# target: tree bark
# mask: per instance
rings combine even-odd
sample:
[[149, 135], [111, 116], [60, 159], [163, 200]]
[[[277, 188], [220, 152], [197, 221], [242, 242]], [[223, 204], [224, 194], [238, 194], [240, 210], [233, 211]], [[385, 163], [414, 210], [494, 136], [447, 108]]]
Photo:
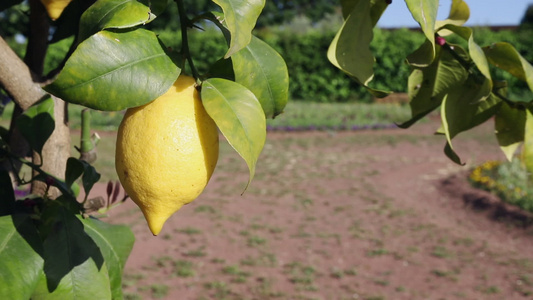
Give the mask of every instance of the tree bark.
[[[42, 98], [45, 94], [40, 85], [43, 75], [44, 61], [48, 46], [49, 24], [45, 8], [39, 0], [30, 0], [30, 34], [26, 54], [23, 62], [0, 36], [0, 83], [10, 95], [23, 112], [28, 108]], [[55, 107], [54, 111], [55, 123], [55, 129], [52, 135], [43, 147], [42, 156], [34, 153], [33, 158], [35, 164], [42, 164], [42, 170], [58, 178], [64, 178], [67, 159], [70, 155], [70, 137], [68, 123], [67, 104], [60, 99], [54, 98]], [[46, 184], [35, 181], [32, 185], [32, 193], [43, 195], [46, 189]], [[14, 143], [20, 143], [21, 137], [16, 135], [13, 126], [10, 130], [13, 134], [9, 139]], [[56, 198], [60, 194], [55, 188], [49, 191], [50, 198]], [[25, 151], [19, 149], [19, 155], [25, 155]]]
[[0, 83], [9, 94], [18, 106], [25, 110], [44, 96], [45, 94], [39, 85], [33, 81], [37, 77], [29, 68], [17, 55], [0, 36]]

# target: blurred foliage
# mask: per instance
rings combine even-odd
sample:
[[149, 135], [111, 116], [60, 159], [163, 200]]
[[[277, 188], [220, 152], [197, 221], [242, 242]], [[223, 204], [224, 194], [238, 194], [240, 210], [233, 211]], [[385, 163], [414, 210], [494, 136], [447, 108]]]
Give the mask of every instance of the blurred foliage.
[[4, 11], [0, 12], [0, 36], [5, 37], [12, 37], [19, 33], [27, 36], [28, 25], [29, 19], [28, 17], [29, 13], [29, 5], [25, 2], [14, 6]]
[[533, 4], [530, 4], [526, 10], [526, 11], [521, 21], [520, 26], [523, 29], [532, 29], [533, 27]]
[[[334, 11], [336, 1], [331, 0], [315, 1], [291, 1], [282, 0], [267, 2], [255, 34], [273, 47], [284, 57], [289, 69], [291, 98], [316, 102], [349, 102], [356, 101], [371, 102], [372, 98], [369, 93], [328, 62], [325, 55], [337, 29], [342, 25], [342, 18], [337, 14], [328, 12]], [[374, 80], [369, 84], [374, 88], [399, 92], [406, 92], [409, 67], [404, 62], [405, 56], [415, 50], [424, 40], [422, 33], [406, 29], [388, 30], [375, 29], [371, 49], [376, 59]], [[227, 47], [222, 34], [209, 23], [198, 24], [206, 31], [200, 34], [198, 28], [190, 31], [190, 46], [197, 68], [203, 73], [207, 73], [210, 65], [222, 57], [226, 51]], [[521, 26], [518, 30], [492, 31], [486, 28], [474, 28], [474, 39], [481, 47], [500, 41], [512, 43], [524, 58], [533, 63], [533, 27]], [[22, 29], [27, 21], [27, 4], [23, 3], [0, 14], [0, 33], [21, 57], [25, 50], [25, 45], [16, 43], [13, 35], [18, 32], [23, 33]], [[160, 39], [168, 46], [174, 49], [179, 49], [181, 45], [181, 36], [179, 32], [179, 21], [175, 17], [176, 5], [169, 5], [166, 12], [149, 24], [159, 35]], [[529, 99], [533, 97], [526, 84], [498, 69], [494, 69], [494, 78], [508, 81], [510, 97], [519, 100]], [[45, 64], [45, 73], [57, 67], [61, 62], [73, 39], [71, 38], [50, 45]], [[208, 11], [219, 9], [211, 0], [186, 0], [190, 13]], [[451, 43], [459, 44], [466, 48], [466, 43], [460, 38], [452, 36], [446, 38]], [[523, 25], [529, 23], [531, 13], [526, 13], [522, 21]], [[275, 26], [260, 27], [271, 24], [280, 24]]]

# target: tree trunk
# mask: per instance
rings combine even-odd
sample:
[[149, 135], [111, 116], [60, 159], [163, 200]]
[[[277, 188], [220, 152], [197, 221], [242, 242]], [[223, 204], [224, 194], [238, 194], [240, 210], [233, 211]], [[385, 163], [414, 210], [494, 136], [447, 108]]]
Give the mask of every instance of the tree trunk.
[[[44, 7], [39, 0], [30, 0], [30, 33], [24, 62], [12, 51], [4, 40], [0, 38], [0, 83], [14, 100], [16, 104], [23, 111], [42, 98], [45, 94], [40, 85], [43, 75], [44, 61], [48, 46], [49, 26], [48, 16]], [[55, 107], [54, 111], [55, 123], [55, 130], [43, 148], [42, 157], [34, 153], [33, 158], [35, 164], [42, 164], [42, 170], [58, 178], [64, 178], [67, 159], [70, 155], [70, 137], [68, 123], [67, 104], [60, 99], [54, 98]], [[16, 134], [16, 131], [12, 125], [10, 129], [11, 134], [10, 139], [19, 155], [24, 156], [27, 152], [27, 148], [21, 147], [21, 136]], [[32, 188], [32, 193], [43, 195], [46, 188], [45, 183], [33, 183]], [[49, 196], [56, 198], [59, 194], [57, 190], [51, 190]], [[19, 172], [15, 168], [14, 172]]]

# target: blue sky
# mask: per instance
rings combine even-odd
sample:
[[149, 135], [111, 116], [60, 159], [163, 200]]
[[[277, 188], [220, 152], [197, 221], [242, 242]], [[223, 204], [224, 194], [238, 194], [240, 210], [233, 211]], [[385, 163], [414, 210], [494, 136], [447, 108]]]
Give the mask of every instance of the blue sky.
[[[471, 26], [506, 25], [518, 25], [520, 22], [529, 4], [533, 4], [533, 0], [464, 0], [470, 8], [470, 18], [466, 25]], [[381, 27], [414, 27], [419, 25], [412, 19], [404, 0], [392, 0], [392, 4], [387, 9], [381, 18], [378, 24]], [[438, 19], [445, 19], [448, 15], [451, 4], [451, 0], [440, 0]]]

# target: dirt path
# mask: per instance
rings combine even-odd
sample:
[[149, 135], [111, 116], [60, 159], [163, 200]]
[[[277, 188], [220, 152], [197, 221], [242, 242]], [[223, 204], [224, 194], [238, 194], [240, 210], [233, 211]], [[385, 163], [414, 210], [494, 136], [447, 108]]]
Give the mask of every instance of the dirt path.
[[[139, 211], [131, 201], [112, 211], [110, 221], [129, 224], [138, 239], [126, 267], [124, 282], [126, 299], [381, 299], [526, 299], [533, 291], [532, 229], [525, 225], [528, 216], [499, 203], [494, 197], [470, 188], [465, 178], [467, 168], [454, 165], [443, 154], [444, 139], [430, 135], [434, 125], [425, 124], [412, 129], [347, 133], [278, 133], [270, 135], [251, 187], [241, 196], [247, 177], [247, 168], [226, 144], [222, 145], [220, 163], [207, 189], [201, 197], [170, 218], [159, 237], [151, 236]], [[455, 144], [458, 150], [469, 164], [502, 157], [494, 143], [486, 138], [492, 129], [484, 127]]]

